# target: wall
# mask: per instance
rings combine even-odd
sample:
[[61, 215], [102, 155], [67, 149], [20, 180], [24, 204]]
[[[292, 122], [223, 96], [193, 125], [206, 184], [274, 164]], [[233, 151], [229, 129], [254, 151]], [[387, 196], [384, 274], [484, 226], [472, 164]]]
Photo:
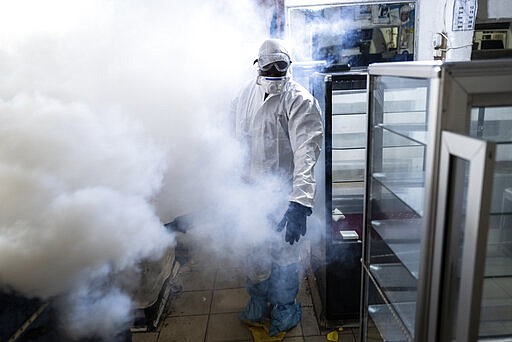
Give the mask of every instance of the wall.
[[[418, 0], [417, 32], [418, 42], [421, 42], [417, 46], [417, 60], [433, 60], [432, 38], [434, 33], [441, 32], [445, 32], [448, 39], [448, 47], [445, 60], [449, 61], [460, 60], [470, 60], [471, 54], [471, 47], [473, 36], [473, 31], [452, 31], [451, 27], [453, 7], [455, 0]], [[512, 16], [512, 9], [511, 0], [478, 0], [477, 22], [499, 21], [505, 19], [511, 20]]]
[[[432, 39], [434, 33], [445, 32], [448, 39], [448, 49], [445, 60], [451, 61], [456, 60], [469, 60], [471, 56], [471, 48], [473, 37], [473, 31], [451, 31], [451, 27], [453, 7], [455, 0], [417, 0], [416, 23], [417, 38], [415, 43], [416, 53], [416, 59], [421, 60], [433, 60], [433, 54]], [[512, 22], [512, 0], [478, 0], [477, 22], [501, 21], [505, 18]], [[287, 4], [298, 3], [311, 3], [311, 0], [288, 0]], [[333, 2], [336, 3], [342, 3], [348, 1], [338, 0], [334, 1], [326, 0], [321, 3]], [[352, 0], [351, 2], [360, 2], [360, 0]]]
[[509, 0], [479, 0], [478, 21], [490, 21], [499, 20], [505, 18], [511, 20], [512, 16], [512, 2]]
[[434, 59], [433, 52], [432, 41], [434, 33], [445, 33], [445, 38], [447, 38], [447, 44], [445, 60], [449, 61], [462, 60], [470, 60], [473, 31], [451, 31], [452, 26], [453, 8], [455, 0], [424, 0], [419, 2], [419, 18], [417, 22], [418, 36], [418, 40], [420, 43], [417, 47], [417, 60], [430, 60]]

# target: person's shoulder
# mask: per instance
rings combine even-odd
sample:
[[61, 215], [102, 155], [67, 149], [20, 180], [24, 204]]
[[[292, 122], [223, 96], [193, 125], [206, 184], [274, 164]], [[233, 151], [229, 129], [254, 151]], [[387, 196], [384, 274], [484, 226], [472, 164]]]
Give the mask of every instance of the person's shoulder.
[[290, 79], [287, 83], [289, 93], [294, 96], [292, 97], [297, 97], [299, 96], [305, 99], [313, 99], [313, 95], [311, 94], [309, 90], [296, 81], [292, 79]]
[[290, 87], [296, 90], [301, 91], [306, 90], [303, 86], [294, 79], [292, 78], [290, 78], [287, 83], [288, 83], [289, 87]]

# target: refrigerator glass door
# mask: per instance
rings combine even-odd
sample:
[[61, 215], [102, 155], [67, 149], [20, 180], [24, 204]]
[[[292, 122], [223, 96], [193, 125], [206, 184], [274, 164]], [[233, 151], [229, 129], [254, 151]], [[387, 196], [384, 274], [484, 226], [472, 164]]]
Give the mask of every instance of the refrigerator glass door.
[[441, 146], [436, 236], [437, 242], [435, 246], [434, 263], [443, 265], [434, 275], [436, 282], [440, 284], [439, 308], [433, 308], [435, 312], [440, 312], [438, 319], [440, 327], [437, 339], [441, 341], [459, 340], [464, 341], [475, 341], [478, 330], [478, 322], [486, 245], [483, 241], [487, 241], [489, 226], [489, 203], [492, 188], [487, 185], [492, 178], [495, 153], [495, 143], [451, 132], [443, 131], [441, 138]]
[[479, 338], [512, 338], [512, 106], [476, 106], [471, 109], [471, 124], [470, 135], [496, 143], [496, 155], [492, 183], [492, 196], [490, 202], [489, 227], [487, 242], [487, 251], [485, 255], [485, 267], [483, 281], [483, 289], [480, 313]]
[[375, 82], [371, 100], [371, 115], [369, 163], [369, 222], [366, 246], [369, 259], [368, 268], [370, 281], [368, 291], [368, 313], [370, 320], [368, 337], [371, 337], [371, 326], [374, 324], [384, 340], [412, 340], [414, 335], [417, 286], [419, 276], [420, 248], [422, 233], [424, 206], [425, 162], [428, 145], [428, 107], [429, 79], [407, 78], [388, 76], [379, 76], [374, 78]]

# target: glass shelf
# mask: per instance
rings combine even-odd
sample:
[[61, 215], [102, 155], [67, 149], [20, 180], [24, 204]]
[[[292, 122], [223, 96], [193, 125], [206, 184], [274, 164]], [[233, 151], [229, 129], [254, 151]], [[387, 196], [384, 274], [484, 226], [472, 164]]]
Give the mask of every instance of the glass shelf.
[[395, 132], [387, 130], [382, 130], [383, 138], [382, 142], [383, 146], [381, 146], [385, 149], [405, 147], [409, 147], [416, 146], [422, 149], [425, 147], [414, 140], [395, 133]]
[[332, 134], [344, 134], [359, 133], [366, 134], [367, 127], [366, 116], [365, 114], [347, 113], [343, 115], [332, 116]]
[[386, 124], [379, 124], [378, 127], [384, 129], [401, 136], [421, 145], [427, 145], [428, 139], [428, 135], [427, 128], [426, 124], [415, 124], [405, 123], [403, 124], [392, 124], [394, 125]]
[[364, 182], [347, 182], [345, 183], [333, 183], [332, 189], [333, 203], [335, 200], [335, 198], [350, 197], [356, 197], [358, 196], [362, 198], [364, 194], [365, 189], [364, 188]]
[[425, 109], [424, 104], [419, 105], [419, 102], [414, 99], [412, 100], [395, 100], [387, 102], [386, 101], [383, 109], [386, 114], [391, 113], [408, 113], [413, 112], [424, 113]]
[[372, 178], [376, 180], [384, 187], [388, 190], [404, 203], [407, 207], [411, 208], [414, 212], [420, 216], [423, 216], [424, 188], [424, 172], [399, 172], [395, 173], [373, 173]]
[[333, 103], [333, 109], [332, 107], [333, 113], [332, 115], [338, 116], [336, 115], [361, 114], [362, 114], [366, 115], [367, 105], [366, 101], [363, 103]]
[[[417, 279], [413, 278], [410, 273], [406, 271], [402, 264], [392, 263], [386, 264], [374, 264], [370, 265], [370, 271], [377, 281], [380, 287], [387, 292], [395, 293], [394, 297], [392, 296], [387, 296], [391, 302], [400, 301], [408, 301], [412, 298], [410, 292], [415, 293], [417, 285]], [[407, 298], [402, 297], [402, 295], [396, 295], [396, 293], [405, 293], [405, 291], [409, 293]], [[402, 291], [398, 291], [397, 289], [402, 289]]]
[[[408, 135], [404, 134], [400, 134], [395, 131], [390, 130], [388, 127], [381, 127], [386, 129], [383, 132], [383, 147], [386, 148], [397, 147], [420, 146], [425, 145], [426, 136], [426, 132], [417, 131], [415, 132], [411, 131]], [[332, 146], [333, 150], [363, 149], [365, 149], [367, 137], [365, 132], [347, 132], [345, 133], [336, 133], [332, 134]]]
[[362, 114], [366, 115], [367, 110], [367, 106], [366, 89], [358, 89], [356, 90], [334, 90], [332, 95], [332, 115], [335, 116], [339, 115], [356, 114]]
[[419, 243], [421, 238], [423, 219], [419, 218], [411, 218], [407, 219], [372, 220], [371, 223], [374, 228], [382, 239], [390, 243], [408, 243], [412, 242]]
[[404, 341], [408, 340], [406, 336], [400, 328], [400, 326], [396, 324], [396, 321], [392, 318], [393, 316], [389, 309], [386, 305], [380, 304], [382, 305], [370, 305], [368, 308], [368, 312], [371, 318], [377, 327], [382, 339], [385, 341]]
[[364, 161], [359, 161], [339, 161], [333, 162], [332, 179], [332, 183], [343, 183], [364, 182]]
[[335, 150], [360, 149], [365, 149], [366, 143], [366, 132], [359, 132], [357, 133], [338, 133], [332, 134], [332, 148]]
[[372, 227], [400, 261], [414, 278], [418, 278], [419, 271], [421, 227], [422, 221], [421, 219], [406, 219], [404, 220], [394, 220], [372, 221]]
[[369, 287], [369, 298], [371, 298], [367, 311], [371, 321], [377, 329], [378, 336], [373, 332], [368, 337], [376, 341], [407, 341], [412, 340], [414, 325], [414, 315], [408, 316], [407, 313], [411, 312], [414, 314], [415, 306], [414, 301], [405, 300], [405, 301], [391, 305], [382, 298], [374, 282], [370, 280]]

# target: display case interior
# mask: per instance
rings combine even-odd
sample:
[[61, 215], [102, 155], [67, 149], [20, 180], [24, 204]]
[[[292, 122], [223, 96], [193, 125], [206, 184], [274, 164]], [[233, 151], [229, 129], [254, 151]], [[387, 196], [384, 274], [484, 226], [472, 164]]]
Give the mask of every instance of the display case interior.
[[356, 231], [358, 241], [362, 231], [362, 221], [364, 186], [364, 173], [366, 162], [366, 135], [367, 115], [366, 72], [357, 72], [350, 74], [332, 75], [332, 113], [326, 124], [326, 131], [330, 132], [330, 137], [331, 146], [326, 148], [326, 155], [330, 160], [330, 168], [328, 176], [331, 180], [330, 185], [330, 211], [332, 215], [330, 219], [330, 225], [332, 229], [332, 238], [335, 242], [350, 239], [348, 235], [342, 236], [343, 231]]
[[373, 99], [376, 107], [372, 114], [372, 123], [370, 127], [371, 164], [370, 201], [369, 232], [368, 236], [369, 268], [373, 288], [380, 289], [382, 298], [369, 305], [368, 312], [374, 322], [385, 331], [390, 331], [388, 319], [381, 312], [389, 310], [388, 305], [394, 308], [394, 313], [399, 318], [396, 323], [402, 336], [414, 337], [414, 318], [416, 293], [419, 270], [421, 229], [423, 221], [423, 204], [425, 180], [425, 161], [427, 146], [427, 107], [428, 80], [391, 77], [378, 77], [375, 82], [375, 93], [377, 97]]
[[[369, 126], [364, 236], [361, 339], [385, 341], [422, 340], [428, 335], [456, 340], [472, 334], [480, 339], [512, 338], [512, 60], [501, 64], [484, 62], [480, 64], [398, 63], [369, 67]], [[444, 142], [441, 138], [444, 132], [455, 133], [489, 147], [484, 170], [492, 169], [491, 176], [482, 178], [483, 193], [470, 192], [475, 183], [473, 155], [451, 157], [447, 183], [442, 183], [443, 159], [439, 155]], [[470, 147], [459, 144], [458, 148], [466, 152]], [[476, 221], [474, 212], [483, 213]], [[480, 242], [474, 236], [484, 237]], [[474, 301], [479, 302], [465, 310]], [[447, 201], [441, 200], [447, 194]]]
[[479, 328], [479, 337], [484, 338], [512, 336], [512, 200], [512, 106], [480, 106], [471, 108], [471, 118], [470, 135], [476, 137], [496, 143], [496, 159], [492, 180], [492, 193], [490, 207], [489, 227], [485, 261], [480, 323]]

